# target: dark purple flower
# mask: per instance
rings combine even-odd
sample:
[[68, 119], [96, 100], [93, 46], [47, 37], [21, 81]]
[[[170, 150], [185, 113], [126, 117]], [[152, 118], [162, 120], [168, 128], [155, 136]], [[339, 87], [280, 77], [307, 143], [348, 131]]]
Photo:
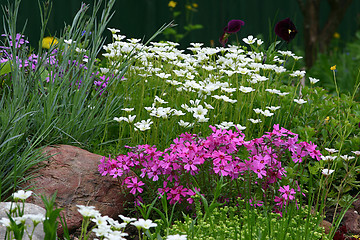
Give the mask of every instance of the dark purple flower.
[[294, 38], [298, 31], [297, 30], [294, 24], [290, 19], [291, 18], [287, 18], [283, 20], [278, 22], [275, 27], [275, 33], [281, 38], [288, 43]]
[[224, 28], [224, 32], [230, 34], [232, 34], [238, 32], [245, 23], [241, 20], [233, 20], [229, 21], [227, 26]]
[[229, 21], [227, 26], [224, 27], [224, 32], [220, 38], [219, 37], [219, 42], [222, 44], [223, 48], [228, 41], [228, 38], [230, 35], [235, 33], [238, 32], [245, 23], [241, 20], [233, 20]]

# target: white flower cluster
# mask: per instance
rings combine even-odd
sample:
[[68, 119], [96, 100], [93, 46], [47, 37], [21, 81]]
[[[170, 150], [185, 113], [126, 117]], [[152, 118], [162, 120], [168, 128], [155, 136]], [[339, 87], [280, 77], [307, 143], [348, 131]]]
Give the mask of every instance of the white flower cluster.
[[[219, 47], [214, 48], [204, 47], [202, 43], [191, 43], [187, 49], [191, 51], [191, 54], [177, 48], [178, 44], [171, 42], [151, 42], [149, 46], [143, 45], [139, 39], [128, 39], [124, 36], [118, 34], [119, 30], [110, 28], [114, 42], [103, 47], [106, 52], [103, 56], [107, 58], [116, 70], [120, 62], [131, 53], [136, 55], [137, 63], [129, 68], [129, 74], [146, 78], [146, 84], [150, 81], [162, 81], [176, 91], [193, 93], [197, 94], [198, 98], [203, 103], [187, 108], [182, 107], [195, 118], [192, 122], [181, 119], [177, 120], [179, 126], [190, 127], [196, 123], [204, 123], [209, 121], [208, 113], [210, 109], [205, 105], [214, 105], [213, 99], [234, 105], [239, 104], [247, 95], [240, 95], [259, 91], [260, 87], [268, 93], [277, 95], [281, 97], [288, 97], [289, 92], [284, 92], [278, 89], [264, 88], [266, 81], [272, 81], [276, 78], [285, 77], [289, 79], [305, 77], [306, 72], [299, 70], [289, 71], [282, 65], [290, 57], [296, 60], [302, 58], [289, 51], [278, 51], [278, 56], [275, 56], [272, 63], [265, 63], [266, 55], [262, 52], [245, 50], [240, 46], [229, 45], [227, 48]], [[173, 116], [179, 117], [187, 114], [181, 110], [157, 105], [169, 102], [155, 95], [154, 104], [150, 107], [145, 107], [151, 118], [168, 119]], [[152, 119], [146, 119], [134, 124], [136, 130], [144, 131], [151, 129]], [[262, 45], [262, 40], [250, 35], [246, 38], [242, 38], [244, 42], [254, 47]], [[113, 118], [117, 121], [124, 121], [130, 123], [134, 121], [135, 115], [126, 117]], [[270, 106], [264, 106], [269, 109], [261, 113], [266, 116], [271, 116], [275, 114]], [[227, 79], [233, 77], [246, 80], [236, 85]], [[293, 101], [302, 105], [308, 101], [296, 97]], [[309, 77], [310, 84], [314, 84], [320, 80]], [[257, 119], [247, 120], [256, 123], [262, 121]], [[101, 71], [108, 71], [107, 68]]]

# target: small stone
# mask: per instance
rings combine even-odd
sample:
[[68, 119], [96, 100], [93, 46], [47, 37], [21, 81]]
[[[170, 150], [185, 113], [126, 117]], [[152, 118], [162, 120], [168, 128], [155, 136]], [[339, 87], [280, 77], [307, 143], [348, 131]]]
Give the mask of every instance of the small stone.
[[[34, 204], [29, 203], [25, 203], [24, 208], [24, 214], [41, 214], [45, 216], [46, 212], [44, 208], [41, 207]], [[15, 203], [7, 202], [0, 202], [0, 219], [3, 218], [8, 218], [7, 213], [9, 212], [10, 208], [14, 208]], [[45, 236], [44, 232], [43, 231], [43, 224], [39, 223], [36, 227], [34, 231], [33, 238], [31, 239], [36, 240], [43, 240]], [[6, 227], [5, 227], [0, 224], [0, 239], [5, 239], [6, 229]], [[28, 231], [31, 232], [33, 229], [33, 224], [31, 220], [27, 218], [26, 223], [26, 225], [29, 225]], [[29, 240], [29, 237], [24, 232], [23, 240]], [[22, 207], [22, 202], [21, 205]]]

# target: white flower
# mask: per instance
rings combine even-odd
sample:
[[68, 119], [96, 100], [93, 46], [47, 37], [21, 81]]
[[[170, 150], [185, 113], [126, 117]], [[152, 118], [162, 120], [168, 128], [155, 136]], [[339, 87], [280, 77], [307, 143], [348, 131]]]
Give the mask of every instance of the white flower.
[[182, 127], [191, 127], [195, 124], [188, 122], [186, 122], [182, 120], [181, 120], [177, 123]]
[[265, 108], [267, 108], [272, 111], [273, 111], [277, 110], [281, 108], [280, 106], [272, 106], [268, 107]]
[[157, 96], [155, 96], [154, 101], [155, 102], [159, 102], [161, 104], [165, 104], [169, 102], [164, 101], [164, 100]]
[[76, 42], [71, 39], [68, 40], [64, 39], [64, 42], [69, 45], [71, 45], [71, 44]]
[[214, 125], [218, 128], [224, 129], [228, 129], [233, 126], [234, 126], [234, 123], [232, 122], [223, 122], [220, 124], [216, 124]]
[[259, 46], [263, 44], [263, 41], [261, 39], [257, 39], [257, 45]]
[[258, 108], [256, 108], [252, 110], [257, 114], [263, 113], [262, 112], [262, 110]]
[[323, 161], [332, 161], [336, 159], [338, 157], [336, 156], [329, 156], [331, 155], [326, 156], [322, 155], [323, 156], [320, 156]]
[[255, 124], [258, 123], [262, 122], [261, 119], [253, 119], [252, 118], [248, 119], [248, 120]]
[[139, 228], [148, 229], [152, 227], [156, 227], [157, 225], [157, 224], [152, 222], [152, 220], [148, 219], [146, 220], [142, 219], [138, 219], [140, 220], [130, 223], [135, 226], [139, 229]]
[[197, 106], [196, 108], [192, 108], [192, 110], [194, 118], [200, 118], [202, 115], [203, 117], [207, 114], [208, 110], [208, 109], [205, 108], [201, 105]]
[[214, 107], [213, 107], [209, 104], [205, 102], [204, 103], [205, 107], [208, 109], [214, 109]]
[[187, 114], [185, 113], [180, 110], [173, 109], [172, 111], [172, 115], [175, 116], [182, 116]]
[[327, 151], [331, 154], [338, 152], [339, 151], [335, 149], [325, 148], [326, 152]]
[[35, 224], [37, 224], [44, 221], [45, 220], [45, 216], [42, 214], [25, 214], [22, 216], [29, 219]]
[[309, 80], [311, 84], [314, 84], [320, 81], [320, 80], [315, 78], [309, 77]]
[[150, 125], [154, 123], [150, 120], [152, 119], [150, 119], [145, 120], [147, 121], [143, 120], [140, 122], [135, 123], [134, 125], [137, 129], [141, 131], [145, 131], [151, 129]]
[[134, 110], [134, 108], [122, 108], [121, 110], [125, 111], [126, 112], [130, 112]]
[[119, 117], [114, 117], [113, 120], [119, 122], [120, 123], [121, 121], [125, 121], [128, 120], [124, 117], [121, 117], [117, 118]]
[[4, 217], [0, 219], [0, 224], [2, 224], [2, 226], [6, 227], [10, 227], [10, 219]]
[[360, 155], [360, 151], [353, 151], [351, 152], [358, 156]]
[[269, 111], [270, 110], [267, 110], [263, 111], [260, 113], [267, 117], [273, 116], [275, 114]]
[[128, 118], [125, 118], [125, 121], [129, 122], [127, 123], [132, 123], [136, 117], [136, 115], [129, 115]]
[[342, 155], [340, 156], [343, 160], [348, 161], [355, 158], [354, 156]]
[[168, 235], [166, 239], [167, 240], [187, 240], [187, 235], [181, 235], [177, 234], [175, 235]]
[[124, 221], [122, 222], [129, 223], [137, 220], [135, 219], [137, 218], [132, 218], [126, 217], [122, 215], [117, 215]]
[[323, 175], [328, 176], [334, 172], [336, 170], [327, 169], [323, 169], [322, 172]]
[[91, 220], [98, 226], [103, 225], [107, 225], [107, 222], [110, 217], [106, 216], [99, 216], [101, 215], [97, 216], [93, 219]]
[[75, 205], [79, 208], [78, 210], [80, 214], [84, 217], [90, 217], [90, 218], [99, 216], [100, 215], [99, 211], [95, 210], [95, 207], [93, 206]]
[[14, 200], [25, 200], [29, 197], [31, 196], [32, 192], [33, 191], [28, 191], [20, 190], [17, 192], [13, 193], [13, 195], [12, 195]]
[[293, 59], [297, 61], [298, 60], [302, 59], [304, 57], [300, 56], [295, 56], [295, 55], [291, 57], [295, 58]]
[[246, 129], [246, 127], [239, 124], [237, 124], [235, 125], [237, 129], [241, 131]]
[[204, 116], [199, 116], [201, 117], [197, 118], [197, 121], [200, 123], [204, 122], [208, 122], [209, 120], [209, 118], [205, 118]]
[[290, 51], [284, 51], [278, 50], [278, 52], [284, 56], [294, 56], [294, 54]]
[[255, 38], [251, 35], [250, 35], [246, 38], [241, 39], [246, 43], [250, 45], [254, 43], [257, 39], [258, 38]]
[[303, 104], [307, 102], [308, 101], [306, 101], [302, 99], [294, 99], [294, 103], [295, 102], [299, 104]]
[[240, 86], [239, 90], [244, 93], [248, 93], [254, 91], [256, 90], [250, 87], [248, 87]]
[[169, 78], [171, 75], [172, 74], [159, 73], [155, 75], [163, 79]]
[[302, 78], [305, 76], [306, 72], [304, 71], [296, 70], [296, 71], [290, 74], [289, 75], [293, 77], [297, 77]]
[[106, 28], [110, 31], [111, 31], [112, 34], [116, 34], [116, 33], [120, 32], [120, 30], [113, 28]]

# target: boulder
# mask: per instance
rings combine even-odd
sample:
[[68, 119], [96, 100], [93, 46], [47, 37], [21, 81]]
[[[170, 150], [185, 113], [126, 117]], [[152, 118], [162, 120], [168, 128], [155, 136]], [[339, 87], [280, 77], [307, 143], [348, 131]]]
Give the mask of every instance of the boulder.
[[[39, 206], [29, 203], [25, 203], [24, 208], [24, 214], [42, 214], [44, 217], [46, 212], [45, 209]], [[9, 212], [10, 208], [14, 209], [14, 204], [16, 203], [6, 202], [0, 202], [0, 219], [4, 218], [8, 218], [7, 213]], [[33, 236], [32, 240], [43, 240], [45, 236], [45, 235], [43, 231], [43, 224], [41, 223], [36, 226]], [[0, 239], [5, 239], [6, 227], [5, 227], [0, 224]], [[33, 228], [32, 220], [28, 219], [26, 221], [26, 225], [28, 225], [28, 232], [32, 232]], [[29, 238], [25, 233], [23, 237], [23, 240], [29, 240]]]
[[[31, 190], [35, 193], [26, 201], [40, 206], [44, 206], [40, 196], [45, 194], [48, 198], [57, 192], [56, 202], [57, 207], [64, 208], [62, 212], [65, 216], [67, 225], [70, 233], [81, 227], [82, 217], [78, 211], [77, 205], [81, 205], [94, 206], [104, 216], [108, 216], [117, 219], [119, 214], [124, 214], [125, 204], [133, 201], [132, 197], [121, 183], [125, 176], [121, 179], [115, 179], [109, 176], [101, 176], [97, 169], [102, 156], [92, 153], [77, 147], [65, 145], [47, 147], [43, 150], [45, 155], [50, 156], [37, 170], [37, 177], [27, 182], [25, 187], [31, 186], [35, 188]], [[61, 224], [59, 224], [58, 235], [62, 237], [62, 231]]]
[[360, 233], [360, 216], [357, 211], [352, 208], [350, 208], [345, 214], [342, 221], [343, 221], [343, 225], [345, 225], [347, 230], [349, 233], [358, 234]]

